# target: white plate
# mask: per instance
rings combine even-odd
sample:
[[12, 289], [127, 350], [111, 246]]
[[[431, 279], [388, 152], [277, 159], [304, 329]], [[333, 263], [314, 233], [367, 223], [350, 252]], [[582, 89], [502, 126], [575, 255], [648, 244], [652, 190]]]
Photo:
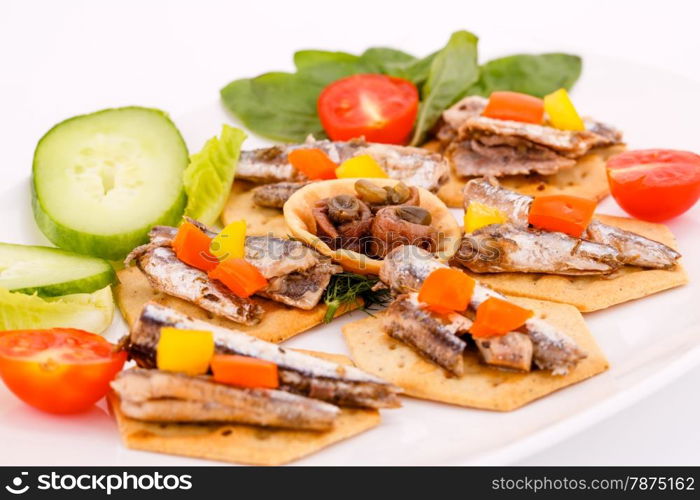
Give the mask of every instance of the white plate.
[[[587, 323], [612, 364], [608, 372], [544, 398], [514, 412], [503, 414], [406, 399], [403, 409], [383, 412], [382, 424], [367, 433], [338, 444], [296, 463], [301, 464], [506, 464], [536, 452], [608, 416], [666, 384], [700, 362], [700, 311], [698, 307], [700, 262], [692, 258], [700, 249], [700, 206], [669, 224], [679, 241], [692, 284], [687, 286], [586, 316]], [[695, 82], [650, 68], [596, 56], [586, 56], [584, 75], [574, 92], [579, 109], [622, 128], [631, 148], [654, 147], [696, 148], [697, 128], [691, 119], [700, 113]], [[43, 415], [18, 401], [0, 386], [0, 439], [3, 449], [0, 464], [71, 465], [202, 465], [208, 462], [128, 450], [124, 448], [104, 404], [81, 416], [59, 417]], [[11, 235], [10, 241], [29, 243], [46, 242], [33, 223], [28, 196], [28, 177], [3, 187], [0, 193], [0, 213], [5, 214], [3, 233]], [[231, 120], [214, 99], [209, 104], [186, 115], [173, 117], [194, 150], [221, 121]], [[294, 338], [287, 345], [343, 353], [347, 352], [339, 331], [343, 323], [364, 316], [359, 312]], [[605, 201], [598, 210], [604, 213], [622, 214], [612, 200]], [[110, 336], [120, 336], [126, 329], [119, 318], [110, 331]], [[251, 147], [261, 141], [250, 140], [245, 147]]]

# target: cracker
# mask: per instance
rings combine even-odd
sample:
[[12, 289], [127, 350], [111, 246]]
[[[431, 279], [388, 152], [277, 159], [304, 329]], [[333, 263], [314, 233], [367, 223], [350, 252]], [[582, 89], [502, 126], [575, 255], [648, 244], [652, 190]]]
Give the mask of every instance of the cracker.
[[[264, 311], [261, 322], [256, 325], [243, 325], [214, 315], [187, 301], [154, 290], [143, 272], [136, 267], [128, 267], [117, 272], [119, 283], [115, 289], [116, 302], [130, 328], [138, 318], [144, 305], [149, 301], [154, 301], [165, 306], [173, 308], [194, 318], [199, 319], [224, 327], [244, 332], [266, 341], [280, 343], [321, 323], [328, 307], [323, 303], [308, 311], [287, 306], [278, 302], [256, 297], [252, 299], [263, 307]], [[340, 308], [336, 316], [354, 309], [354, 307]]]
[[260, 207], [254, 203], [252, 189], [258, 185], [249, 182], [237, 180], [233, 184], [230, 196], [221, 215], [222, 222], [226, 225], [237, 220], [245, 219], [247, 224], [247, 235], [271, 235], [279, 237], [288, 237], [289, 233], [281, 209], [268, 208]]
[[500, 411], [513, 410], [556, 391], [605, 371], [610, 365], [587, 328], [580, 313], [573, 306], [520, 298], [511, 298], [515, 303], [537, 311], [538, 315], [571, 336], [589, 355], [566, 375], [554, 375], [538, 369], [526, 374], [500, 370], [481, 363], [475, 349], [468, 349], [464, 360], [465, 374], [460, 377], [448, 376], [443, 369], [422, 357], [406, 344], [390, 337], [382, 330], [380, 315], [349, 323], [343, 327], [343, 334], [354, 361], [361, 368], [403, 388], [407, 396], [475, 408]]
[[[530, 273], [505, 273], [483, 274], [467, 272], [481, 282], [505, 294], [570, 304], [584, 312], [589, 312], [607, 308], [614, 305], [645, 297], [661, 291], [687, 284], [689, 279], [681, 264], [677, 264], [672, 270], [645, 269], [626, 266], [609, 276], [567, 276]], [[677, 244], [673, 235], [667, 226], [628, 218], [599, 215], [597, 218], [604, 222], [639, 234], [677, 249]]]
[[[333, 429], [324, 432], [268, 428], [239, 424], [183, 424], [142, 422], [125, 416], [120, 410], [118, 397], [114, 392], [107, 397], [117, 422], [118, 428], [125, 446], [132, 449], [235, 463], [255, 465], [281, 465], [311, 454], [333, 444], [361, 433], [379, 424], [380, 416], [378, 410], [343, 408]], [[353, 364], [346, 356], [307, 351], [303, 352], [343, 364]]]
[[[544, 195], [564, 194], [578, 196], [597, 200], [601, 200], [609, 194], [609, 188], [606, 173], [605, 165], [608, 158], [623, 151], [625, 146], [618, 145], [609, 147], [597, 149], [582, 157], [573, 168], [560, 170], [557, 174], [546, 176], [536, 174], [501, 177], [497, 179], [503, 187], [531, 196]], [[450, 208], [463, 208], [463, 190], [466, 183], [471, 178], [461, 178], [451, 169], [450, 178], [447, 183], [440, 188], [438, 195]], [[435, 149], [435, 145], [426, 146], [430, 149]]]

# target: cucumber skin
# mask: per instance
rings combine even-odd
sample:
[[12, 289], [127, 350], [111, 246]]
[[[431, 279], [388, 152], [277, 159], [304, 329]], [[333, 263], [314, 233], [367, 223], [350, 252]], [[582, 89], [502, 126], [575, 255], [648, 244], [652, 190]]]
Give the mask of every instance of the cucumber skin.
[[[42, 297], [54, 297], [72, 294], [83, 293], [92, 293], [99, 290], [116, 283], [117, 279], [115, 270], [109, 262], [104, 259], [105, 270], [88, 278], [81, 278], [74, 280], [53, 284], [30, 287], [8, 289], [11, 293], [36, 294]], [[32, 246], [29, 248], [40, 248], [48, 250], [52, 252], [66, 254], [75, 257], [79, 257], [72, 252], [52, 247], [40, 247]], [[12, 246], [22, 247], [25, 245], [16, 245], [8, 244]]]
[[112, 235], [90, 234], [72, 229], [54, 220], [43, 207], [37, 195], [35, 170], [36, 166], [36, 156], [43, 140], [47, 137], [57, 128], [68, 122], [86, 117], [117, 110], [124, 110], [131, 109], [152, 111], [159, 114], [172, 125], [173, 130], [177, 133], [186, 157], [189, 158], [189, 153], [185, 142], [179, 130], [172, 121], [167, 113], [159, 109], [136, 106], [129, 106], [118, 108], [110, 108], [95, 112], [72, 117], [62, 121], [52, 127], [44, 134], [37, 144], [33, 158], [31, 187], [32, 207], [35, 220], [39, 228], [46, 237], [58, 247], [78, 253], [102, 258], [110, 260], [121, 260], [134, 248], [148, 241], [148, 233], [154, 225], [162, 225], [179, 226], [187, 201], [186, 193], [183, 186], [178, 197], [175, 202], [159, 219], [131, 232]]

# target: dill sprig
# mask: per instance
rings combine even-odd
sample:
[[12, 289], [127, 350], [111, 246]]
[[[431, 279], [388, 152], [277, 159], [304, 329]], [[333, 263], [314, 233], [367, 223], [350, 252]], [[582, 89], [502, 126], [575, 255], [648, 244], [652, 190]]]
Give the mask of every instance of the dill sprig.
[[363, 310], [369, 314], [371, 310], [387, 305], [391, 301], [391, 296], [389, 290], [385, 288], [373, 289], [375, 285], [379, 282], [379, 278], [375, 276], [368, 276], [347, 272], [332, 275], [329, 285], [324, 294], [324, 301], [328, 308], [324, 318], [324, 323], [329, 323], [334, 317], [337, 310], [342, 306], [349, 304], [355, 304], [361, 299], [363, 303]]

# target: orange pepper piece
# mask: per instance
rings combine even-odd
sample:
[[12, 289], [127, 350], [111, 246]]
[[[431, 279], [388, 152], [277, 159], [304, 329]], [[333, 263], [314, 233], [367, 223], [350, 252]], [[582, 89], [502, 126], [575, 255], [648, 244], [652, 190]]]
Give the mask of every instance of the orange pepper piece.
[[566, 195], [536, 196], [531, 206], [528, 222], [532, 225], [543, 230], [562, 232], [574, 237], [580, 237], [591, 222], [596, 206], [596, 202], [589, 199]]
[[330, 159], [326, 153], [319, 149], [315, 148], [304, 148], [291, 151], [288, 155], [288, 159], [292, 166], [302, 173], [311, 180], [327, 180], [336, 178], [336, 169], [338, 165]]
[[477, 308], [475, 320], [470, 330], [473, 337], [480, 338], [487, 338], [504, 335], [521, 327], [529, 318], [533, 316], [533, 312], [527, 309], [518, 306], [510, 302], [495, 297], [491, 297], [485, 301]]
[[229, 258], [218, 264], [213, 270], [208, 272], [209, 277], [220, 281], [225, 285], [236, 295], [243, 298], [247, 298], [259, 290], [267, 286], [267, 281], [257, 268], [242, 258]]
[[496, 91], [491, 94], [487, 105], [481, 116], [503, 120], [509, 120], [529, 123], [540, 124], [543, 122], [544, 114], [544, 103], [542, 99], [527, 94], [508, 91]]
[[210, 253], [211, 238], [193, 224], [189, 222], [184, 222], [179, 228], [176, 236], [173, 241], [172, 246], [175, 253], [179, 260], [191, 266], [204, 271], [209, 271], [215, 268], [219, 262], [217, 258]]
[[277, 365], [271, 362], [241, 355], [215, 354], [210, 362], [214, 380], [221, 383], [252, 388], [269, 388], [273, 389], [279, 387], [278, 369]]
[[451, 311], [462, 311], [466, 310], [472, 295], [476, 281], [463, 272], [459, 270], [451, 268], [440, 268], [432, 272], [424, 281], [419, 291], [418, 300], [428, 305], [430, 309], [442, 314]]

